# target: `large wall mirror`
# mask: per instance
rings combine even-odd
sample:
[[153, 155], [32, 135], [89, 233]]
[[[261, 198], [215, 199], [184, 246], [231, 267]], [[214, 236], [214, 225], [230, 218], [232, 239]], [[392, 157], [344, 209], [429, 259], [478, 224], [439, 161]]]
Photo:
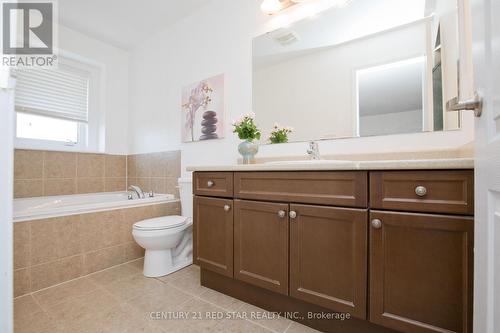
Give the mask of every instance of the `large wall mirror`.
[[255, 38], [253, 42], [253, 108], [265, 135], [269, 133], [275, 123], [295, 128], [289, 141], [299, 141], [449, 130], [460, 129], [460, 112], [445, 112], [445, 102], [458, 95], [458, 13], [456, 0], [353, 0], [343, 7], [333, 7], [319, 15]]

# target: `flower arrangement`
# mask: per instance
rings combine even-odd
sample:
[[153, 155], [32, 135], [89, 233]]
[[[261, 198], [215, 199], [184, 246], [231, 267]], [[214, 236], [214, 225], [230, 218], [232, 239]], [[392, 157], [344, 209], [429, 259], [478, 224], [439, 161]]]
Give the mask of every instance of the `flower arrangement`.
[[281, 127], [277, 124], [275, 124], [272, 131], [271, 131], [269, 139], [272, 144], [284, 143], [288, 142], [288, 135], [292, 133], [294, 128], [290, 127]]
[[233, 129], [233, 133], [237, 133], [239, 138], [242, 140], [246, 140], [250, 142], [256, 140], [260, 140], [261, 136], [261, 133], [255, 123], [255, 113], [251, 112], [250, 113], [243, 115], [238, 119], [232, 122]]
[[207, 82], [202, 81], [193, 89], [191, 91], [188, 102], [187, 102], [181, 106], [186, 112], [186, 121], [185, 123], [186, 129], [191, 135], [191, 140], [194, 141], [194, 124], [196, 112], [201, 108], [206, 109], [212, 101], [211, 96], [213, 90]]

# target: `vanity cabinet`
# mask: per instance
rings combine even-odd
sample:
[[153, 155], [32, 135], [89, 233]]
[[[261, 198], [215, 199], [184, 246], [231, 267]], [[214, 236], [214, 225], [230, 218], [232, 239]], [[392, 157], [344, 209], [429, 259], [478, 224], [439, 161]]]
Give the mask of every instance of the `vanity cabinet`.
[[195, 257], [201, 267], [201, 284], [272, 311], [298, 311], [305, 317], [312, 312], [349, 313], [352, 319], [348, 322], [307, 320], [301, 322], [324, 331], [339, 332], [395, 332], [418, 333], [453, 332], [472, 333], [473, 255], [473, 194], [474, 182], [472, 170], [375, 171], [316, 171], [194, 172], [194, 221]]
[[367, 210], [292, 204], [290, 204], [290, 296], [336, 311], [349, 313], [359, 318], [366, 318], [367, 262]]
[[234, 221], [234, 278], [287, 296], [288, 292], [289, 263], [288, 259], [289, 237], [289, 227], [288, 204], [235, 200]]
[[472, 332], [473, 248], [473, 218], [463, 217], [372, 211], [370, 215], [372, 225], [370, 231], [370, 320], [375, 323], [404, 332]]
[[194, 219], [194, 223], [193, 242], [194, 246], [193, 253], [194, 261], [203, 268], [228, 277], [233, 277], [233, 200], [195, 196], [193, 213]]

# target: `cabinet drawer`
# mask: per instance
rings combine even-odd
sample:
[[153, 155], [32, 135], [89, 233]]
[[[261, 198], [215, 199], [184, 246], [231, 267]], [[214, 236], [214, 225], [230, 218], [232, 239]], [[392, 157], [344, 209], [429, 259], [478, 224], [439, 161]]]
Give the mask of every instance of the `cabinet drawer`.
[[370, 195], [371, 207], [375, 209], [385, 209], [407, 211], [441, 213], [462, 214], [473, 215], [474, 211], [474, 176], [472, 170], [453, 170], [451, 171], [397, 171], [375, 172], [370, 172]]
[[196, 195], [206, 196], [225, 197], [233, 197], [233, 172], [196, 172], [194, 175], [193, 189], [193, 193]]
[[336, 171], [334, 172], [239, 172], [235, 173], [235, 197], [242, 199], [278, 201], [296, 203], [305, 203], [351, 207], [367, 207], [367, 172]]

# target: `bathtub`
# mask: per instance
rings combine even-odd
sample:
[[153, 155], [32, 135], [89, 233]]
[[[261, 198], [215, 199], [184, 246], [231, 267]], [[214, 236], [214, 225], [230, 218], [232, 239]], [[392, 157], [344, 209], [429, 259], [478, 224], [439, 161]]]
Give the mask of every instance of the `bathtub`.
[[98, 193], [60, 196], [51, 196], [43, 197], [14, 199], [14, 205], [13, 218], [14, 222], [19, 222], [64, 216], [128, 208], [173, 202], [180, 201], [170, 194], [155, 194], [153, 198], [137, 199], [135, 198], [131, 200], [128, 199], [128, 192], [110, 192], [106, 193]]

